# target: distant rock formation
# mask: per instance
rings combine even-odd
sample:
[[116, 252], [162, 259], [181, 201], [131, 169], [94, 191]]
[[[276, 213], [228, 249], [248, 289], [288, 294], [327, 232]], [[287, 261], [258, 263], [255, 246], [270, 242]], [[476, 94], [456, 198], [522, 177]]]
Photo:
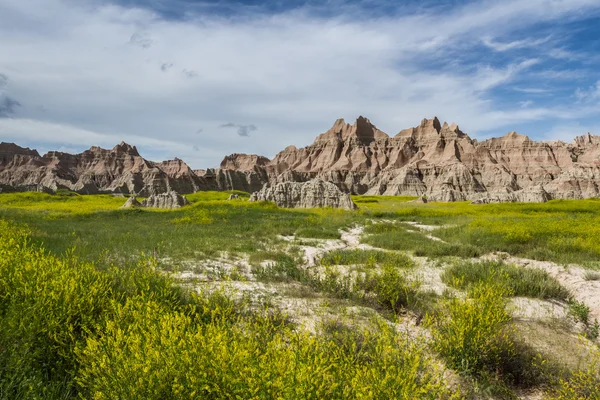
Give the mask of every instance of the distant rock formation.
[[232, 154], [225, 157], [218, 168], [193, 171], [200, 177], [205, 179], [210, 189], [215, 190], [239, 190], [251, 193], [260, 190], [266, 182], [270, 180], [265, 167], [271, 162], [268, 158], [256, 155], [238, 154]]
[[144, 207], [154, 208], [169, 209], [174, 209], [182, 207], [189, 204], [189, 203], [186, 197], [181, 195], [174, 191], [170, 191], [166, 193], [152, 195], [146, 199], [142, 201], [141, 206]]
[[176, 190], [182, 193], [191, 193], [201, 190], [207, 190], [209, 186], [205, 179], [196, 175], [184, 162], [178, 159], [157, 163], [143, 159], [135, 147], [122, 142], [109, 151], [95, 146], [79, 154], [72, 155], [67, 153], [53, 151], [41, 156], [34, 150], [25, 149], [10, 143], [0, 143], [0, 188], [4, 191], [55, 191], [61, 189], [66, 189], [83, 194], [110, 193], [120, 193], [147, 196], [172, 190]]
[[348, 194], [344, 193], [334, 184], [318, 179], [305, 182], [288, 182], [280, 183], [270, 187], [266, 185], [263, 189], [252, 194], [249, 201], [274, 201], [279, 207], [290, 208], [307, 208], [328, 207], [350, 209], [356, 209], [357, 207]]

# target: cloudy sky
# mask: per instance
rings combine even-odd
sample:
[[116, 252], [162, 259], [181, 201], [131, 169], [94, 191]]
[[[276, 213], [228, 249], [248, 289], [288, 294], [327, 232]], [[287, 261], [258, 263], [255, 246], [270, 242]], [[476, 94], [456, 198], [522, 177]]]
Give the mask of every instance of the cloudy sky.
[[515, 130], [536, 139], [570, 139], [588, 131], [600, 134], [600, 0], [405, 1], [382, 0], [276, 1], [238, 0], [0, 0], [0, 139], [41, 150], [81, 151], [93, 145], [111, 147], [123, 140], [136, 145], [144, 157], [155, 160], [180, 157], [196, 168], [217, 166], [224, 155], [235, 152], [257, 153], [271, 157], [287, 145], [306, 146], [341, 117], [350, 122], [362, 114], [390, 135], [434, 116], [458, 124], [473, 137], [483, 139]]

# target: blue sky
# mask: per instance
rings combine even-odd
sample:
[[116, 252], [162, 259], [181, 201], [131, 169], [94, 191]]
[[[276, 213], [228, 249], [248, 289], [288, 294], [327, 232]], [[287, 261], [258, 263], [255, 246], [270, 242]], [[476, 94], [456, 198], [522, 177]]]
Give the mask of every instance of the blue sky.
[[406, 1], [362, 0], [299, 1], [85, 0], [0, 0], [0, 140], [44, 150], [80, 151], [94, 145], [110, 147], [123, 140], [138, 146], [143, 156], [156, 160], [180, 157], [195, 168], [216, 167], [224, 155], [235, 152], [257, 153], [271, 157], [288, 145], [306, 146], [341, 117], [350, 122], [362, 114], [390, 135], [434, 116], [457, 124], [473, 138], [484, 139], [514, 130], [539, 140], [569, 140], [588, 131], [600, 135], [600, 0]]

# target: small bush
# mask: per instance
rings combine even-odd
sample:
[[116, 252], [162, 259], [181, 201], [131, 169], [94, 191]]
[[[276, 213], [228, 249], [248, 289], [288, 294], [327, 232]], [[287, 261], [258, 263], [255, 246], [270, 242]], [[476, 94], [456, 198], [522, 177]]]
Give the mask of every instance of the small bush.
[[405, 273], [396, 267], [389, 265], [383, 267], [381, 272], [369, 274], [364, 285], [367, 291], [372, 291], [380, 305], [385, 307], [398, 314], [403, 309], [408, 307], [415, 302], [416, 295], [420, 284], [418, 281], [409, 281]]
[[429, 316], [426, 321], [432, 331], [434, 349], [446, 360], [449, 366], [464, 374], [476, 376], [485, 372], [495, 372], [506, 364], [506, 359], [514, 357], [514, 345], [511, 338], [514, 329], [510, 323], [511, 319], [510, 315], [506, 309], [506, 296], [510, 294], [504, 285], [486, 282], [475, 285], [470, 289], [469, 298], [465, 299], [452, 298], [445, 301], [436, 316]]
[[569, 303], [569, 311], [572, 316], [577, 320], [587, 325], [589, 321], [590, 308], [583, 303], [573, 299]]

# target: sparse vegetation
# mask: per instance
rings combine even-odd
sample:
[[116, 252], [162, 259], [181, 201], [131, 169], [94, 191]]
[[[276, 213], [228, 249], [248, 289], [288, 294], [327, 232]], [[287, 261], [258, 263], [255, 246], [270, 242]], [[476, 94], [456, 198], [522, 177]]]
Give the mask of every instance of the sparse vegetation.
[[376, 265], [391, 265], [400, 268], [410, 268], [414, 267], [414, 262], [407, 256], [401, 253], [380, 251], [378, 250], [365, 250], [356, 249], [352, 250], [338, 250], [327, 252], [320, 260], [321, 265], [353, 265], [362, 264], [372, 268]]
[[464, 289], [488, 281], [493, 277], [500, 283], [506, 285], [514, 296], [521, 296], [545, 299], [555, 299], [567, 301], [571, 294], [555, 279], [548, 275], [548, 273], [542, 270], [533, 268], [520, 268], [513, 265], [508, 265], [501, 261], [485, 261], [477, 262], [461, 261], [453, 263], [450, 267], [448, 267], [442, 275], [442, 280], [446, 283], [457, 288]]

